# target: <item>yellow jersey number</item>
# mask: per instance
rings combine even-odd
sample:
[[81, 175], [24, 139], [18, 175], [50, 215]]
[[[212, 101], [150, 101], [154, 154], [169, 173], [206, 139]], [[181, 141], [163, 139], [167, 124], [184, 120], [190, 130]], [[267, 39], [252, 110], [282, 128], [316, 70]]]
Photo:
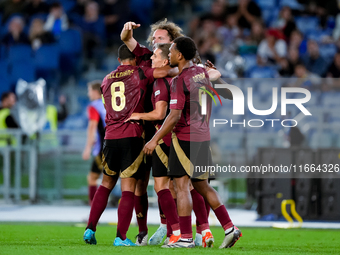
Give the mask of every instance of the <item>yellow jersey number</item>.
[[[120, 82], [115, 82], [111, 84], [111, 96], [112, 94], [111, 102], [113, 110], [118, 112], [124, 109], [124, 108], [126, 104], [126, 99], [124, 94], [125, 90], [125, 86], [123, 82], [119, 81]], [[120, 104], [118, 106], [117, 103], [117, 98], [121, 99], [120, 100]], [[118, 88], [118, 91], [116, 91], [116, 88]]]

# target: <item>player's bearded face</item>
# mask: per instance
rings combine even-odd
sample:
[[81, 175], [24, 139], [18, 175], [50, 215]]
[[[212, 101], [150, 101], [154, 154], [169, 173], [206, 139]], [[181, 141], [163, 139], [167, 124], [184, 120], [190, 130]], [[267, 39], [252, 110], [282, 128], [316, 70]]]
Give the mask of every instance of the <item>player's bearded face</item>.
[[169, 36], [168, 31], [163, 29], [158, 29], [154, 32], [153, 37], [152, 44], [155, 45], [153, 44], [160, 43], [170, 43], [170, 39], [171, 40]]
[[170, 48], [169, 58], [170, 60], [170, 66], [173, 67], [177, 67], [178, 65], [178, 58], [177, 58], [179, 53], [177, 49], [176, 48], [175, 44], [173, 43]]

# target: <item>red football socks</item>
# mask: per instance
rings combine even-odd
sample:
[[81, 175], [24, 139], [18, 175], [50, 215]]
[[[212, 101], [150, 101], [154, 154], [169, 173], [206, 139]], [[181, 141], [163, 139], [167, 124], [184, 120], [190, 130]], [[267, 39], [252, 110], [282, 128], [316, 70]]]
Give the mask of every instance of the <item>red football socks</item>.
[[174, 200], [169, 189], [162, 189], [164, 190], [160, 190], [157, 194], [158, 196], [158, 200], [160, 204], [167, 221], [170, 225], [172, 229], [172, 231], [175, 231], [180, 229], [179, 224], [179, 220], [177, 212], [177, 208]]
[[89, 203], [91, 206], [94, 197], [97, 190], [97, 186], [96, 185], [94, 186], [88, 186], [89, 198]]
[[189, 216], [179, 216], [180, 227], [181, 233], [181, 238], [186, 239], [192, 239], [192, 228], [191, 219], [191, 215]]
[[118, 208], [118, 220], [117, 233], [117, 237], [119, 237], [123, 240], [127, 239], [126, 238], [126, 234], [130, 225], [132, 217], [134, 204], [134, 193], [129, 191], [123, 191], [122, 194], [120, 202]]
[[143, 231], [147, 232], [148, 230], [147, 225], [147, 221], [148, 203], [148, 197], [146, 192], [144, 195], [140, 196], [135, 196], [134, 199], [134, 204], [137, 221], [139, 228], [139, 233], [143, 232]]
[[160, 218], [161, 224], [167, 224], [167, 221], [162, 209], [159, 200], [158, 203]]
[[216, 209], [214, 211], [216, 216], [223, 228], [225, 230], [230, 228], [233, 227], [233, 224], [230, 218], [225, 206], [223, 204]]
[[209, 229], [208, 219], [206, 211], [204, 198], [194, 189], [190, 191], [192, 197], [193, 205], [193, 210], [196, 216], [196, 223], [200, 228], [201, 231], [203, 231], [207, 229]]
[[107, 205], [108, 199], [111, 192], [111, 190], [103, 186], [99, 186], [99, 187], [96, 193], [95, 193], [93, 201], [92, 201], [90, 214], [88, 222], [86, 229], [90, 229], [94, 231], [96, 231], [96, 227], [99, 220]]

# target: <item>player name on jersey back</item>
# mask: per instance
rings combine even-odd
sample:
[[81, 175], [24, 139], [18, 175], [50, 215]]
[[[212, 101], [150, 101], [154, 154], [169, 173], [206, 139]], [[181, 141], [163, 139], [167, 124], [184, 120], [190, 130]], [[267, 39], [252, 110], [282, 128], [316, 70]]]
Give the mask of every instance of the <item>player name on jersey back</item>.
[[144, 101], [146, 89], [147, 86], [151, 81], [150, 75], [147, 74], [147, 70], [137, 66], [125, 65], [120, 65], [117, 69], [106, 76], [103, 81], [101, 87], [106, 108], [107, 111], [105, 121], [107, 125], [106, 130], [105, 139], [119, 139], [129, 137], [141, 137], [143, 130], [142, 126], [135, 123], [125, 122], [131, 115], [134, 112], [144, 112]]

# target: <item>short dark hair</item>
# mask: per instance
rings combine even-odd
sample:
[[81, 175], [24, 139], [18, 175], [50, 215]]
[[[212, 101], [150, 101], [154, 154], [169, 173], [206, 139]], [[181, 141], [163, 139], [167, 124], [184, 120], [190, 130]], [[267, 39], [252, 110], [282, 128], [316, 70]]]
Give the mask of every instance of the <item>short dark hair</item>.
[[96, 90], [97, 91], [101, 94], [101, 80], [95, 80], [87, 83], [88, 87], [91, 87], [92, 90]]
[[169, 55], [171, 44], [172, 43], [157, 43], [155, 46], [156, 49], [160, 49], [161, 51], [161, 55], [163, 59], [169, 59], [168, 55]]
[[12, 94], [14, 93], [10, 91], [2, 93], [0, 100], [2, 102], [6, 99]]
[[183, 55], [186, 60], [190, 60], [194, 58], [196, 54], [197, 48], [195, 43], [192, 39], [188, 37], [183, 36], [177, 38], [172, 42], [176, 44], [176, 49]]
[[122, 62], [122, 60], [125, 60], [129, 59], [131, 60], [135, 59], [135, 56], [129, 49], [125, 44], [123, 44], [119, 47], [118, 52], [118, 56]]

